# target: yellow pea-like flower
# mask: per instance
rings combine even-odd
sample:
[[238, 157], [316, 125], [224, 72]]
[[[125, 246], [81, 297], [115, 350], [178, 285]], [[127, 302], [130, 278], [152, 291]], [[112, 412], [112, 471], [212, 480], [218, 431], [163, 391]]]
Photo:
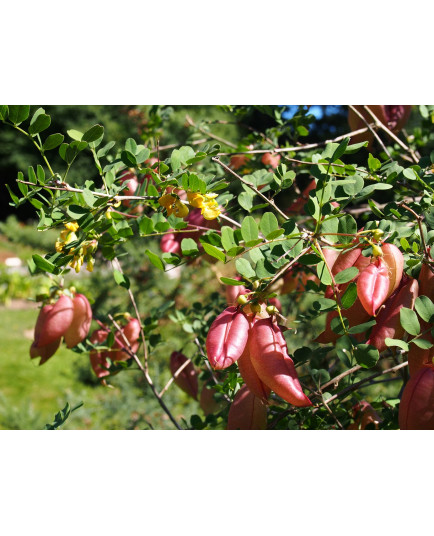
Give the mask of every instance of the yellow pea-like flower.
[[[176, 200], [173, 207], [172, 211], [175, 216], [180, 218], [184, 218], [188, 215], [189, 211], [188, 207], [180, 201]], [[169, 214], [169, 209], [168, 212]]]
[[174, 195], [170, 194], [165, 194], [160, 198], [158, 199], [158, 203], [163, 207], [167, 209], [169, 209], [169, 207], [173, 206], [176, 200], [176, 198]]
[[193, 207], [198, 208], [202, 208], [204, 203], [205, 198], [202, 194], [198, 193], [187, 192], [187, 197], [189, 204]]
[[204, 219], [209, 220], [215, 219], [220, 215], [221, 211], [217, 202], [215, 201], [209, 201], [202, 209], [202, 214], [204, 218]]
[[76, 232], [79, 228], [79, 226], [77, 222], [69, 222], [64, 224], [65, 228], [69, 231]]

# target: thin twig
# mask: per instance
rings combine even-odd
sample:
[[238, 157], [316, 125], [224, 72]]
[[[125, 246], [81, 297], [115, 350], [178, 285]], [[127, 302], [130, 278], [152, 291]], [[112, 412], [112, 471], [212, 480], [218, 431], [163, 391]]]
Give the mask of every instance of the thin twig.
[[385, 125], [378, 118], [372, 111], [368, 106], [364, 105], [364, 109], [369, 113], [374, 120], [377, 126], [383, 130], [403, 149], [408, 152], [412, 157], [415, 163], [419, 161], [413, 150], [404, 143]]
[[160, 405], [175, 426], [179, 430], [183, 430], [179, 425], [162, 399], [157, 392], [152, 380], [147, 371], [146, 371], [136, 353], [132, 351], [131, 346], [129, 342], [123, 333], [121, 328], [111, 315], [107, 315], [112, 322], [115, 327], [120, 333], [124, 339], [128, 347], [124, 349], [136, 362], [139, 368], [143, 374], [154, 395], [158, 401]]
[[353, 106], [349, 104], [349, 108], [366, 124], [370, 131], [374, 136], [380, 144], [390, 159], [392, 159], [392, 158], [389, 152], [381, 139], [376, 132], [361, 113]]
[[[337, 142], [349, 137], [364, 133], [370, 130], [366, 127], [348, 133], [326, 141], [298, 146], [291, 147], [275, 148], [272, 152], [278, 153], [291, 152], [295, 152], [307, 150], [317, 148], [325, 145], [329, 143]], [[240, 152], [228, 153], [220, 153], [216, 156], [230, 156], [240, 154], [262, 154], [270, 152], [270, 149], [259, 149], [257, 150], [252, 150]]]
[[222, 163], [218, 157], [212, 157], [211, 160], [217, 163], [241, 182], [247, 186], [253, 191], [260, 197], [276, 211], [286, 220], [290, 218], [278, 207], [277, 207], [273, 200], [271, 200], [263, 194], [252, 184], [223, 163]]
[[[408, 360], [402, 363], [386, 370], [375, 373], [368, 377], [363, 379], [356, 383], [352, 385], [345, 388], [341, 391], [327, 400], [327, 404], [334, 400], [353, 391], [358, 389], [361, 385], [371, 380], [376, 377], [380, 376], [384, 374], [393, 373], [408, 365]], [[318, 404], [317, 408], [321, 407], [322, 404]]]
[[430, 257], [429, 249], [427, 246], [425, 240], [422, 226], [423, 216], [418, 215], [418, 214], [407, 205], [406, 205], [404, 201], [401, 201], [398, 205], [402, 206], [402, 208], [403, 208], [413, 214], [413, 215], [416, 219], [418, 225], [421, 238], [421, 240], [423, 247], [424, 255], [429, 261]]
[[175, 372], [165, 386], [161, 391], [159, 395], [161, 398], [167, 390], [174, 381], [179, 375], [188, 365], [188, 364], [192, 363], [191, 359], [189, 359], [183, 363]]
[[[100, 192], [91, 191], [92, 195], [98, 197], [109, 198], [114, 201], [133, 200], [155, 200], [160, 198], [157, 196], [135, 196], [113, 195], [107, 194]], [[47, 189], [51, 190], [66, 191], [76, 193], [83, 193], [84, 190], [71, 187], [65, 183], [65, 186], [53, 186], [45, 184], [43, 185], [38, 185], [34, 183], [28, 181], [20, 180], [16, 180], [18, 182], [29, 185]]]
[[231, 142], [220, 137], [197, 126], [189, 115], [187, 113], [186, 118], [186, 119], [190, 126], [191, 126], [198, 129], [201, 133], [209, 137], [221, 142], [230, 147], [237, 148], [237, 146]]

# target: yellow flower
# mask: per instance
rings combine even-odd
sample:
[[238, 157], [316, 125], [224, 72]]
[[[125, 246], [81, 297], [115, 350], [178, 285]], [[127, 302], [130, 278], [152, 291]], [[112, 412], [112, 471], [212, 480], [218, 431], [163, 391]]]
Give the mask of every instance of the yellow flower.
[[[188, 215], [189, 211], [188, 207], [179, 200], [176, 200], [172, 208], [172, 211], [176, 217], [183, 218], [184, 218]], [[168, 213], [170, 216], [169, 210], [168, 208]]]
[[176, 198], [174, 195], [170, 194], [164, 194], [158, 201], [158, 203], [162, 206], [167, 209], [171, 206], [173, 205], [176, 200]]
[[69, 231], [75, 232], [76, 231], [79, 229], [79, 226], [77, 222], [69, 222], [64, 224], [66, 229]]
[[218, 204], [215, 200], [217, 193], [202, 194], [195, 192], [188, 192], [187, 195], [188, 201], [191, 206], [201, 209], [201, 213], [205, 219], [210, 220], [217, 218], [221, 212], [219, 208]]
[[220, 215], [221, 211], [218, 204], [215, 200], [211, 200], [202, 208], [201, 212], [205, 220], [211, 220], [216, 218]]
[[202, 208], [204, 203], [205, 198], [202, 194], [198, 193], [187, 192], [187, 198], [190, 205], [196, 208]]
[[75, 268], [76, 273], [79, 273], [84, 260], [84, 259], [83, 255], [77, 255], [76, 257], [75, 255], [72, 261], [70, 261], [69, 266], [71, 266], [74, 270]]
[[91, 256], [87, 261], [87, 265], [86, 267], [87, 271], [92, 272], [93, 272], [94, 264], [95, 261], [94, 260]]
[[[78, 240], [78, 239], [75, 233], [72, 229], [78, 230], [78, 224], [67, 223], [65, 225], [66, 229], [62, 230], [60, 233], [60, 235], [55, 243], [56, 252], [63, 252], [65, 245], [67, 245], [74, 241]], [[73, 251], [73, 248], [70, 250]]]
[[178, 198], [171, 194], [166, 194], [159, 199], [158, 203], [165, 208], [166, 208], [168, 216], [173, 214], [177, 217], [184, 218], [188, 215], [189, 211], [188, 207], [179, 200]]

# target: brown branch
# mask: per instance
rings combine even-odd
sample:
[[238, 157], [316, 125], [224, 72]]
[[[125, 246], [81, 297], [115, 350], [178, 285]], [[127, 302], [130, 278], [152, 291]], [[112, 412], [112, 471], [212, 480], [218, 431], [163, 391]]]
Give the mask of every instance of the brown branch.
[[[340, 397], [358, 389], [361, 385], [368, 382], [374, 378], [382, 375], [395, 372], [408, 365], [408, 360], [402, 363], [386, 370], [375, 373], [370, 376], [365, 378], [354, 384], [345, 388], [341, 391], [327, 400], [327, 404], [334, 400]], [[318, 408], [323, 404], [321, 404], [315, 407]]]
[[387, 133], [399, 146], [410, 154], [416, 164], [419, 160], [415, 154], [413, 150], [404, 143], [385, 125], [378, 118], [372, 111], [368, 106], [364, 105], [364, 108], [370, 115], [374, 120], [376, 125]]
[[[337, 137], [333, 139], [321, 142], [308, 144], [304, 145], [291, 147], [275, 148], [272, 152], [278, 153], [291, 152], [295, 152], [302, 151], [319, 147], [323, 146], [329, 143], [341, 141], [347, 137], [349, 137], [369, 131], [369, 127], [365, 127], [348, 133]], [[262, 154], [266, 153], [271, 152], [270, 149], [260, 149], [254, 150], [240, 152], [226, 153], [220, 153], [216, 156], [230, 156], [240, 154]]]
[[373, 128], [369, 124], [362, 114], [353, 106], [349, 104], [349, 108], [366, 124], [370, 131], [374, 136], [380, 144], [390, 159], [392, 159], [392, 158], [389, 152], [384, 144], [381, 139]]
[[237, 146], [231, 142], [220, 137], [197, 126], [189, 115], [187, 113], [186, 118], [186, 119], [190, 126], [196, 128], [203, 134], [209, 137], [221, 142], [230, 147], [237, 148]]
[[397, 204], [403, 207], [401, 208], [403, 208], [413, 214], [413, 215], [416, 219], [418, 225], [421, 238], [422, 246], [423, 246], [424, 256], [429, 260], [430, 260], [430, 256], [429, 249], [426, 244], [423, 232], [422, 226], [423, 216], [418, 215], [417, 213], [408, 206], [406, 205], [404, 201], [401, 201], [401, 202]]
[[[140, 314], [133, 294], [130, 288], [127, 289], [132, 305], [135, 311], [136, 317], [140, 325], [141, 336], [143, 344], [144, 350], [144, 369], [147, 375], [148, 373], [148, 354], [147, 349], [146, 340], [141, 322], [140, 318]], [[112, 260], [116, 263], [118, 269], [123, 276], [124, 273], [122, 267], [117, 257]]]
[[[180, 143], [178, 144], [171, 144], [163, 146], [159, 146], [157, 150], [157, 147], [151, 148], [151, 153], [156, 153], [158, 149], [160, 151], [172, 149], [185, 145], [185, 143]], [[206, 138], [202, 138], [202, 139], [185, 142], [191, 145], [198, 145], [204, 143], [205, 143], [209, 140]]]
[[352, 373], [357, 371], [362, 368], [360, 365], [357, 365], [347, 370], [323, 385], [322, 384], [322, 389], [325, 389], [331, 385], [334, 385], [334, 388], [336, 388], [341, 380]]
[[172, 422], [178, 430], [183, 430], [179, 425], [162, 399], [158, 393], [153, 383], [151, 378], [148, 373], [143, 366], [138, 357], [137, 354], [132, 351], [131, 346], [129, 342], [126, 338], [119, 325], [110, 314], [108, 316], [111, 321], [115, 327], [120, 333], [128, 347], [124, 349], [135, 361], [143, 374], [154, 395], [162, 408], [168, 416]]
[[290, 219], [285, 213], [281, 211], [281, 209], [277, 207], [273, 200], [271, 200], [263, 194], [252, 184], [239, 175], [234, 171], [223, 163], [222, 163], [218, 157], [212, 157], [211, 160], [217, 163], [241, 182], [247, 186], [253, 191], [260, 197], [276, 211], [286, 220]]
[[[92, 195], [99, 197], [108, 198], [115, 201], [132, 200], [155, 200], [160, 198], [157, 196], [134, 196], [112, 195], [99, 192], [91, 191]], [[64, 186], [38, 185], [34, 183], [26, 181], [20, 180], [16, 180], [18, 182], [29, 185], [47, 189], [51, 190], [66, 191], [76, 193], [83, 193], [84, 190], [71, 187], [65, 183]]]
[[[307, 253], [312, 248], [309, 246], [305, 248], [304, 248], [299, 255], [298, 255], [287, 264], [284, 265], [276, 274], [263, 290], [264, 294], [288, 269], [289, 269], [297, 262], [300, 257]], [[301, 240], [300, 238], [295, 245], [293, 247]]]
[[189, 359], [183, 363], [175, 372], [162, 390], [159, 394], [161, 398], [167, 390], [174, 381], [189, 363], [192, 363], [191, 359]]

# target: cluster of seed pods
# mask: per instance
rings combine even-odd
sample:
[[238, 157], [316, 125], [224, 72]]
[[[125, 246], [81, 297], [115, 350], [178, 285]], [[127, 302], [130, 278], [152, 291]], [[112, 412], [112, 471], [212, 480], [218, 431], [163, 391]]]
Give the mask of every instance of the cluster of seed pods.
[[[429, 329], [431, 325], [421, 319], [421, 332], [426, 332], [422, 337], [429, 341], [433, 346], [425, 349], [419, 347], [415, 344], [410, 344], [408, 358], [410, 379], [407, 383], [402, 394], [399, 411], [399, 425], [402, 430], [430, 430], [434, 429], [434, 338]], [[419, 295], [428, 297], [434, 303], [434, 274], [425, 262], [422, 266], [418, 279], [419, 283]], [[431, 259], [434, 254], [431, 248]]]
[[[340, 253], [334, 260], [330, 257], [328, 263], [334, 276], [342, 271], [351, 267], [356, 267], [359, 271], [358, 275], [352, 280], [357, 283], [357, 297], [352, 306], [342, 311], [343, 316], [347, 319], [350, 327], [365, 323], [372, 317], [376, 317], [376, 324], [373, 329], [368, 343], [374, 345], [380, 352], [386, 348], [385, 341], [387, 337], [393, 338], [402, 336], [399, 312], [402, 307], [413, 308], [415, 300], [418, 294], [418, 282], [412, 278], [403, 274], [404, 257], [397, 247], [389, 243], [384, 243], [381, 248], [382, 256], [372, 257], [365, 257], [362, 253], [362, 247], [357, 247], [345, 252]], [[322, 343], [335, 343], [340, 336], [331, 330], [331, 321], [338, 316], [338, 311], [333, 311], [327, 314], [325, 331], [318, 336], [316, 341]], [[329, 298], [333, 297], [333, 289], [330, 285], [325, 292], [325, 297]], [[342, 296], [350, 282], [337, 286]], [[365, 337], [362, 332], [355, 337], [360, 340]]]
[[[102, 379], [111, 374], [108, 369], [110, 365], [109, 359], [113, 362], [120, 361], [124, 361], [130, 358], [130, 352], [136, 353], [140, 344], [140, 340], [141, 326], [139, 321], [135, 318], [130, 318], [120, 332], [116, 332], [113, 345], [110, 349], [99, 350], [95, 349], [90, 351], [90, 360], [91, 366], [98, 378]], [[94, 330], [90, 337], [90, 342], [95, 345], [104, 346], [110, 333], [108, 326], [102, 325], [100, 329]], [[129, 342], [129, 347], [124, 338]]]
[[[359, 268], [359, 274], [357, 278], [357, 299], [351, 307], [343, 311], [344, 316], [348, 319], [350, 327], [364, 323], [375, 315], [376, 323], [369, 335], [367, 343], [377, 348], [381, 352], [387, 349], [386, 338], [401, 339], [405, 333], [400, 321], [400, 310], [404, 307], [413, 310], [417, 296], [426, 296], [434, 302], [434, 275], [426, 263], [423, 264], [417, 280], [403, 273], [403, 257], [398, 248], [391, 244], [383, 244], [381, 257], [374, 259], [363, 257], [361, 248], [355, 248], [338, 256], [332, 266], [332, 273], [335, 275], [343, 270], [352, 266]], [[429, 330], [430, 325], [421, 319], [421, 331], [425, 333], [424, 338], [433, 344], [432, 348], [421, 348], [415, 344], [411, 344], [408, 356], [410, 379], [406, 385], [402, 394], [399, 412], [399, 424], [401, 429], [434, 429], [434, 339]], [[339, 336], [332, 331], [330, 325], [337, 312], [328, 313], [325, 331], [317, 338], [317, 342], [334, 343]], [[330, 287], [326, 292], [326, 297], [331, 297], [333, 293]], [[345, 291], [347, 284], [340, 287], [341, 292]], [[364, 333], [355, 336], [362, 340]]]
[[45, 304], [40, 310], [35, 327], [34, 334], [34, 340], [30, 348], [30, 357], [33, 358], [41, 357], [39, 365], [44, 364], [49, 358], [53, 356], [59, 347], [63, 338], [68, 348], [72, 348], [81, 342], [88, 334], [92, 318], [92, 311], [89, 303], [86, 297], [82, 294], [77, 294], [72, 298], [63, 293], [54, 304]]
[[[214, 321], [211, 326], [206, 341], [206, 348], [209, 361], [212, 367], [217, 370], [225, 369], [237, 361], [240, 373], [250, 393], [239, 396], [241, 400], [251, 400], [245, 404], [260, 407], [256, 402], [252, 402], [251, 396], [255, 397], [265, 404], [272, 390], [284, 400], [296, 406], [303, 407], [312, 405], [309, 398], [305, 395], [300, 384], [294, 364], [291, 358], [288, 354], [287, 347], [282, 331], [273, 318], [246, 314], [237, 307], [229, 306]], [[244, 405], [237, 398], [237, 404]]]

